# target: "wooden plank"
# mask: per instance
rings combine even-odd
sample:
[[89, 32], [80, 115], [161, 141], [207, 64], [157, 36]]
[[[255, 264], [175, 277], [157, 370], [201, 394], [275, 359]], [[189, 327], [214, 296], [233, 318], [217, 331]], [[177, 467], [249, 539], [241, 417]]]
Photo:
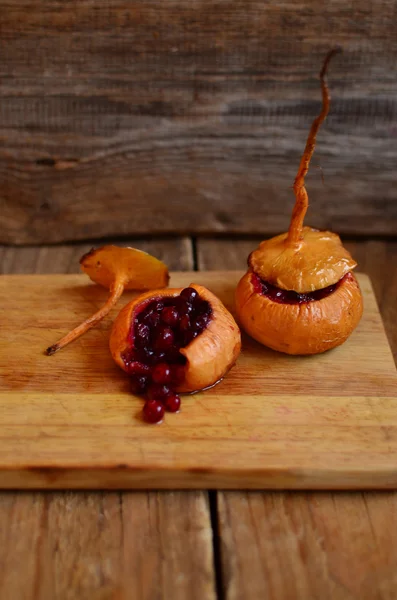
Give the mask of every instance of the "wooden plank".
[[15, 274], [38, 273], [48, 274], [81, 273], [79, 258], [93, 247], [99, 247], [108, 243], [114, 243], [118, 245], [134, 247], [150, 253], [166, 263], [169, 269], [188, 270], [192, 268], [192, 250], [190, 238], [182, 237], [178, 239], [160, 238], [150, 241], [139, 238], [131, 238], [121, 241], [114, 240], [100, 241], [82, 244], [56, 245], [52, 246], [48, 245], [38, 247], [30, 246], [19, 247], [11, 246], [0, 246], [0, 274]]
[[[84, 316], [100, 306], [106, 296], [106, 291], [88, 281], [85, 275], [64, 275], [20, 276], [12, 275], [1, 278], [0, 295], [5, 315], [0, 325], [5, 343], [0, 360], [5, 367], [0, 387], [0, 405], [2, 416], [0, 428], [0, 487], [89, 488], [299, 488], [397, 488], [397, 374], [368, 278], [358, 275], [366, 309], [362, 320], [351, 338], [340, 348], [313, 358], [288, 356], [265, 349], [246, 337], [237, 365], [220, 384], [205, 393], [184, 397], [182, 413], [168, 416], [161, 427], [152, 427], [142, 422], [142, 398], [131, 395], [125, 373], [116, 367], [110, 355], [107, 342], [112, 315], [64, 351], [49, 359], [42, 351], [72, 327], [78, 315]], [[210, 289], [232, 309], [235, 286], [242, 272], [172, 273], [170, 287], [184, 287], [196, 280]], [[122, 306], [135, 295], [130, 292], [123, 295]]]
[[[307, 600], [321, 598], [347, 600], [393, 599], [397, 593], [397, 546], [395, 534], [397, 507], [397, 493], [296, 493], [218, 492], [217, 497], [218, 532], [220, 553], [222, 593], [227, 600], [255, 600], [259, 597], [280, 599], [301, 598]], [[396, 261], [397, 243], [376, 241], [356, 242], [345, 244], [359, 261], [360, 269], [371, 275], [391, 345], [396, 354]], [[257, 245], [258, 239], [241, 241], [208, 239], [197, 242], [198, 268], [242, 268], [247, 254]]]
[[2, 215], [0, 242], [21, 244], [57, 242], [103, 236], [179, 232], [233, 232], [248, 233], [273, 232], [286, 227], [293, 199], [291, 188], [312, 118], [317, 114], [320, 96], [317, 75], [322, 57], [335, 43], [343, 46], [344, 54], [333, 61], [331, 77], [332, 102], [330, 116], [321, 132], [308, 183], [311, 202], [310, 221], [314, 226], [334, 228], [344, 233], [395, 234], [397, 228], [395, 128], [397, 111], [395, 65], [397, 58], [397, 14], [394, 0], [359, 1], [348, 4], [342, 0], [265, 3], [254, 0], [175, 0], [171, 2], [110, 0], [105, 4], [87, 0], [72, 4], [53, 0], [37, 11], [37, 0], [0, 0], [0, 24], [2, 35], [2, 84], [0, 92], [0, 211]]
[[0, 593], [3, 600], [22, 598], [45, 600], [52, 598], [67, 598], [79, 600], [162, 598], [194, 599], [215, 598], [211, 532], [207, 494], [203, 492], [76, 493], [66, 492], [43, 494], [2, 493], [0, 497]]
[[[210, 519], [207, 494], [203, 492], [121, 493], [9, 493], [0, 493], [0, 597], [5, 600], [21, 598], [42, 600], [64, 598], [80, 600], [176, 598], [215, 599], [215, 589]], [[1, 272], [78, 272], [78, 258], [89, 248], [81, 246], [33, 248], [0, 248]], [[126, 240], [130, 245], [144, 249], [181, 268], [192, 267], [192, 253], [188, 239], [156, 241], [152, 243], [141, 240]]]
[[383, 600], [395, 598], [397, 587], [397, 546], [395, 537], [397, 497], [395, 493], [368, 493], [364, 494], [330, 493], [269, 493], [219, 492], [218, 496], [219, 528], [221, 540], [222, 570], [224, 597], [228, 600], [267, 598], [274, 600], [305, 599], [372, 600], [376, 598]]

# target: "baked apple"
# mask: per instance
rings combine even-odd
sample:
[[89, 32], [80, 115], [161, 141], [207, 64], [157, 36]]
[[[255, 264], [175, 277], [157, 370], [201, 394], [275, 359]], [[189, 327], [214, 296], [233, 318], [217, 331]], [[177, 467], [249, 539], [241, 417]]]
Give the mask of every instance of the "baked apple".
[[326, 81], [326, 74], [330, 58], [340, 50], [336, 49], [328, 53], [320, 73], [322, 93], [322, 111], [312, 125], [294, 184], [294, 191], [296, 200], [288, 232], [262, 242], [256, 250], [251, 253], [248, 259], [249, 269], [240, 281], [236, 290], [236, 309], [239, 320], [245, 331], [259, 342], [275, 350], [291, 354], [314, 354], [323, 352], [343, 343], [359, 323], [363, 309], [362, 297], [358, 283], [352, 271], [357, 264], [342, 244], [338, 235], [328, 231], [320, 231], [302, 225], [308, 206], [308, 197], [304, 181], [315, 146], [316, 135], [329, 110], [330, 97]]
[[233, 317], [220, 300], [205, 287], [192, 283], [188, 288], [172, 288], [156, 290], [142, 294], [123, 308], [115, 320], [111, 332], [109, 344], [113, 359], [131, 378], [132, 392], [147, 396], [143, 414], [149, 422], [158, 422], [163, 418], [164, 408], [172, 412], [178, 411], [180, 406], [179, 393], [199, 391], [212, 386], [221, 380], [236, 361], [241, 347], [240, 331]]

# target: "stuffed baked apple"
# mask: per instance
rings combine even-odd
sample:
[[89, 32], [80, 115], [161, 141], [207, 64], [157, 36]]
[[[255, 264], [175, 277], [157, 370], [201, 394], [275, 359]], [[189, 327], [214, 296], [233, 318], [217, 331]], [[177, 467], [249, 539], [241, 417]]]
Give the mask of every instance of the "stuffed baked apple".
[[291, 354], [314, 354], [323, 352], [342, 344], [351, 334], [359, 322], [363, 311], [362, 297], [358, 283], [353, 273], [356, 263], [342, 244], [338, 235], [328, 231], [320, 231], [302, 225], [308, 206], [308, 197], [304, 181], [315, 146], [316, 135], [329, 110], [330, 97], [326, 81], [326, 73], [330, 59], [339, 50], [332, 50], [327, 56], [320, 74], [322, 93], [322, 111], [312, 125], [294, 184], [294, 191], [296, 200], [288, 232], [262, 242], [256, 250], [251, 253], [248, 259], [248, 271], [239, 282], [236, 292], [236, 308], [240, 323], [246, 332], [259, 342], [275, 350]]
[[217, 297], [205, 287], [193, 283], [187, 288], [175, 288], [161, 289], [143, 294], [125, 306], [114, 321], [110, 337], [110, 349], [114, 360], [131, 378], [132, 392], [146, 396], [144, 415], [148, 422], [161, 422], [165, 410], [176, 413], [180, 407], [179, 393], [201, 391], [219, 382], [235, 363], [241, 348], [240, 330], [231, 314]]

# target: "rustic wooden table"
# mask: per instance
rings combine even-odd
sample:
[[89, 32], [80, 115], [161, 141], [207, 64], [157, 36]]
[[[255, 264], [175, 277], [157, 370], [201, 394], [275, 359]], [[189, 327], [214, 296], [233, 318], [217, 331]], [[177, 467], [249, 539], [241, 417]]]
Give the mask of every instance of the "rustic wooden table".
[[[135, 599], [210, 600], [215, 598], [254, 600], [265, 598], [284, 599], [393, 599], [397, 597], [397, 494], [392, 492], [339, 493], [309, 492], [177, 492], [52, 492], [44, 493], [6, 492], [0, 494], [0, 600], [75, 600]], [[133, 239], [122, 242], [147, 250], [161, 258], [174, 270], [244, 268], [247, 253], [256, 245], [257, 239], [194, 239], [180, 237], [152, 240]], [[368, 240], [348, 241], [347, 246], [360, 263], [360, 270], [371, 276], [395, 359], [397, 355], [397, 241]], [[78, 271], [78, 257], [92, 245], [74, 245], [0, 248], [0, 273], [69, 273]]]

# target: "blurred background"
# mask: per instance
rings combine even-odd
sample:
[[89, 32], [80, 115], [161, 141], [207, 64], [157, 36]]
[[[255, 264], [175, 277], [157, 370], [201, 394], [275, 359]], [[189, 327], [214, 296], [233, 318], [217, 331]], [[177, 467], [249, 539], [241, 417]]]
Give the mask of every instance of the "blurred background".
[[390, 236], [397, 233], [397, 2], [393, 0], [336, 0], [269, 2], [254, 0], [78, 0], [0, 0], [0, 197], [1, 209], [0, 244], [38, 244], [140, 235], [183, 234], [270, 234], [286, 230], [294, 200], [292, 186], [311, 123], [320, 108], [321, 96], [318, 75], [325, 53], [337, 44], [345, 51], [334, 58], [328, 73], [332, 100], [329, 117], [321, 129], [307, 182], [310, 203], [306, 224], [335, 230], [341, 234]]

